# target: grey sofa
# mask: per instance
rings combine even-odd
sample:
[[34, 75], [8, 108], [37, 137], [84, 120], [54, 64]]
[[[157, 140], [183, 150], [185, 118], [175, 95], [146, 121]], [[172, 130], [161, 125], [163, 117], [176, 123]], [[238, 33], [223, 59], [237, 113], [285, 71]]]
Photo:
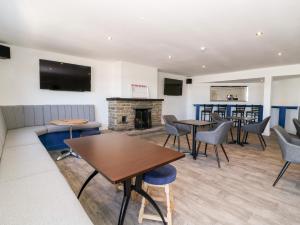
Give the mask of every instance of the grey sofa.
[[95, 115], [94, 106], [66, 106], [5, 106], [0, 107], [0, 224], [15, 225], [77, 225], [91, 225], [92, 223], [77, 199], [75, 195], [53, 161], [45, 148], [41, 143], [38, 136], [52, 131], [47, 123], [52, 119], [83, 118], [93, 120], [92, 127], [100, 125], [94, 121]]

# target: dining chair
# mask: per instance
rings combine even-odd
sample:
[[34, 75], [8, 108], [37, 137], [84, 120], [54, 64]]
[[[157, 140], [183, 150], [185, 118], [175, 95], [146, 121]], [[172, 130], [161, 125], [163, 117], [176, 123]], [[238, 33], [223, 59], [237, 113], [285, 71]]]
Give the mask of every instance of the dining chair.
[[273, 128], [278, 137], [278, 141], [282, 155], [282, 157], [285, 162], [284, 166], [283, 167], [277, 177], [274, 183], [273, 182], [273, 187], [275, 186], [280, 179], [284, 174], [291, 163], [295, 163], [299, 164], [300, 162], [300, 139], [291, 137], [283, 128], [279, 126], [276, 126]]
[[165, 115], [164, 114], [163, 119], [165, 123], [165, 129], [168, 136], [164, 144], [164, 148], [165, 147], [170, 137], [170, 136], [174, 136], [174, 146], [176, 142], [176, 138], [177, 138], [178, 144], [178, 151], [180, 151], [180, 136], [186, 136], [186, 138], [188, 145], [190, 151], [191, 149], [188, 136], [191, 132], [191, 127], [188, 125], [176, 123], [174, 122], [178, 121], [176, 117], [173, 115]]
[[226, 104], [224, 105], [220, 105], [220, 103], [217, 107], [217, 108], [218, 109], [213, 112], [219, 114], [221, 118], [225, 118], [226, 117], [227, 105]]
[[271, 116], [267, 117], [261, 122], [257, 123], [253, 123], [245, 125], [242, 128], [243, 132], [244, 132], [242, 140], [242, 143], [246, 143], [247, 142], [248, 134], [249, 133], [257, 134], [258, 137], [263, 150], [267, 147], [265, 140], [262, 134], [264, 131], [271, 117], [269, 117]]
[[250, 111], [246, 111], [246, 117], [250, 117], [248, 116], [255, 118], [255, 122], [258, 122], [259, 114], [259, 110], [260, 110], [259, 106], [255, 105], [251, 105], [251, 107]]
[[[216, 123], [216, 127], [217, 127], [224, 122], [230, 121], [227, 119], [223, 118], [218, 114], [220, 113], [214, 113], [216, 112], [212, 113], [212, 121]], [[230, 129], [230, 133], [232, 141], [232, 142], [234, 141], [232, 127]]]
[[211, 116], [213, 109], [213, 104], [204, 104], [204, 108], [201, 112], [201, 120], [204, 120], [205, 122], [207, 115], [208, 117], [208, 121], [211, 121]]
[[230, 121], [225, 121], [227, 122], [222, 122], [215, 130], [209, 131], [201, 131], [197, 132], [196, 136], [196, 140], [200, 142], [199, 143], [197, 149], [197, 155], [199, 152], [200, 146], [202, 142], [206, 144], [205, 147], [205, 154], [206, 156], [207, 148], [207, 144], [212, 144], [214, 147], [215, 152], [218, 165], [219, 169], [220, 167], [220, 163], [217, 146], [220, 145], [223, 152], [228, 162], [229, 162], [229, 159], [224, 148], [223, 143], [225, 143], [227, 139], [228, 133], [234, 122]]
[[297, 132], [297, 136], [300, 138], [300, 120], [299, 120], [295, 118], [294, 117], [293, 122]]

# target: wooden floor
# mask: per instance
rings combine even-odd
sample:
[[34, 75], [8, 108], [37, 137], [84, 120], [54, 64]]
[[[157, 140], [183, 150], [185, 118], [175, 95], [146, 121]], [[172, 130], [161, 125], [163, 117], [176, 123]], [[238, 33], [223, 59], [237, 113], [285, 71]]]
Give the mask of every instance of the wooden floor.
[[[173, 225], [209, 225], [232, 224], [241, 225], [246, 224], [265, 225], [263, 224], [285, 225], [300, 224], [300, 165], [292, 165], [274, 189], [272, 185], [283, 164], [279, 148], [274, 133], [266, 141], [268, 145], [266, 150], [262, 151], [256, 136], [249, 136], [250, 145], [242, 147], [235, 145], [225, 145], [231, 163], [227, 163], [223, 153], [219, 152], [221, 159], [221, 169], [218, 168], [213, 149], [209, 148], [207, 158], [198, 158], [195, 162], [189, 154], [183, 159], [174, 163], [178, 171], [177, 178], [173, 186], [175, 198], [175, 209], [173, 220]], [[98, 174], [85, 190], [81, 197], [81, 203], [94, 224], [116, 225], [122, 198], [122, 192], [117, 192], [114, 186]], [[68, 181], [74, 192], [78, 193], [80, 187], [86, 178], [94, 170], [83, 160], [70, 158], [56, 163]], [[140, 201], [131, 201], [126, 215], [125, 224], [131, 225], [138, 224], [137, 218], [140, 205]], [[141, 137], [162, 146], [167, 136], [162, 133], [145, 135]], [[162, 224], [162, 223], [144, 220], [143, 224]], [[183, 148], [188, 148], [184, 137], [181, 141]], [[170, 138], [168, 147], [174, 148], [173, 143]], [[58, 153], [51, 153], [52, 157], [56, 157]]]

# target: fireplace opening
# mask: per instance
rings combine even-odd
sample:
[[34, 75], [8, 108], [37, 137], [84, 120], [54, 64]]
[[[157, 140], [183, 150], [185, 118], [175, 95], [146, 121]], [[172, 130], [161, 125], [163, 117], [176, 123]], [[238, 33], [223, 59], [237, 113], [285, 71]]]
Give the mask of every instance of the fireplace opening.
[[135, 129], [148, 129], [152, 127], [151, 112], [151, 108], [136, 108], [135, 111]]

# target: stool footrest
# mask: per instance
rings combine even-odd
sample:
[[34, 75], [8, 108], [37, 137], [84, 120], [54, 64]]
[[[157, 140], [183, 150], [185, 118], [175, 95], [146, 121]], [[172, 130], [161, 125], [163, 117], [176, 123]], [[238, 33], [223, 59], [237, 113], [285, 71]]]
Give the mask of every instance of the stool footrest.
[[[162, 221], [162, 220], [159, 216], [150, 214], [144, 214], [143, 217], [143, 219], [146, 219], [158, 221]], [[166, 217], [164, 217], [167, 222], [168, 218]]]

